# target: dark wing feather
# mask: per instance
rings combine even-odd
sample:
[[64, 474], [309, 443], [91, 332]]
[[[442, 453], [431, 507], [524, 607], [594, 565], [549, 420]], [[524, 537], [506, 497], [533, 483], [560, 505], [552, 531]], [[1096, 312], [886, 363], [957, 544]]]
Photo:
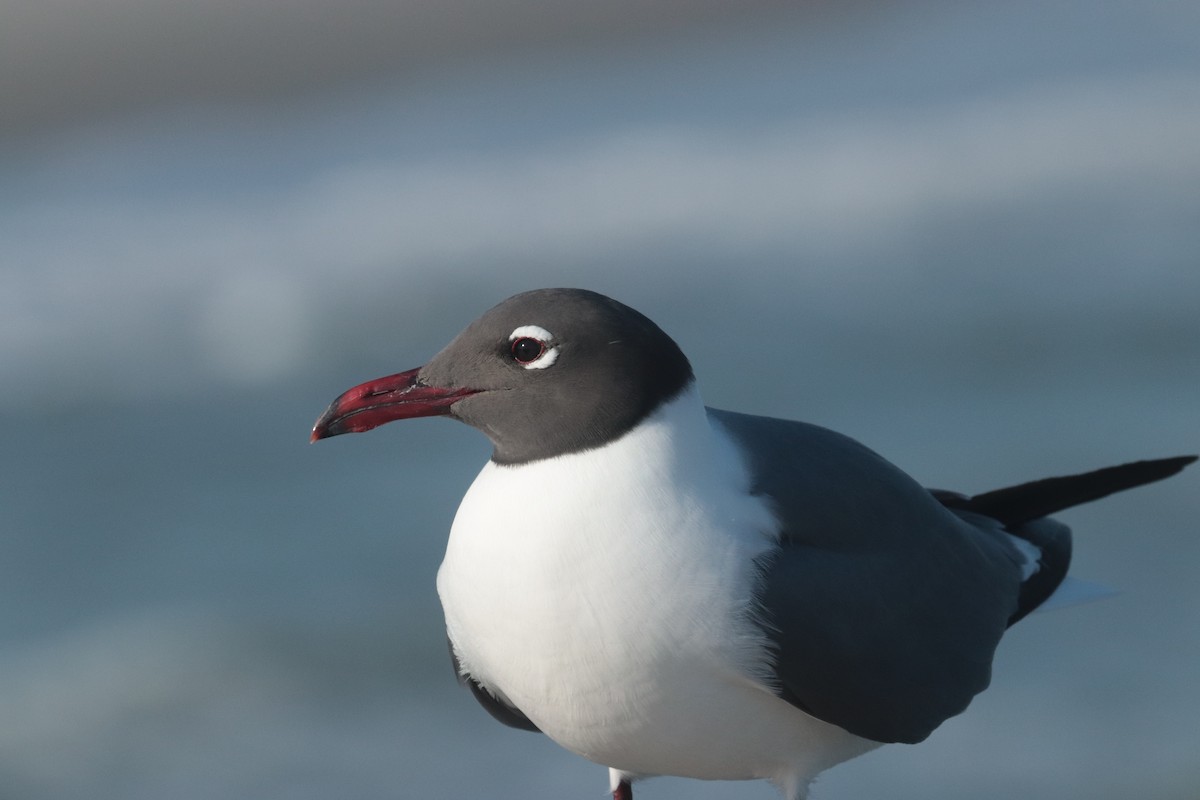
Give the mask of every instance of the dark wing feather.
[[489, 692], [486, 688], [473, 678], [463, 672], [452, 642], [448, 639], [448, 645], [454, 671], [459, 682], [467, 686], [475, 698], [492, 717], [503, 724], [511, 727], [534, 732], [541, 732], [539, 728], [522, 712], [518, 708], [500, 700]]
[[970, 497], [962, 494], [940, 490], [930, 490], [932, 495], [948, 508], [992, 518], [1003, 524], [1009, 532], [1035, 545], [1041, 554], [1037, 571], [1022, 584], [1017, 610], [1009, 620], [1010, 625], [1018, 621], [1050, 597], [1066, 575], [1071, 558], [1072, 546], [1070, 530], [1047, 516], [1070, 507], [1102, 498], [1113, 493], [1170, 477], [1198, 459], [1195, 455], [1168, 458], [1133, 462], [1080, 474], [1042, 479]]
[[[759, 598], [763, 626], [775, 649], [775, 669], [780, 696], [814, 716], [863, 737], [883, 742], [920, 742], [947, 718], [960, 712], [988, 685], [993, 653], [1006, 627], [1043, 602], [1063, 579], [1070, 559], [1070, 530], [1044, 515], [1173, 474], [1196, 459], [1192, 456], [1137, 463], [1064, 478], [1053, 478], [971, 497], [950, 492], [926, 490], [881, 457], [851, 439], [814, 425], [710, 410], [710, 417], [726, 429], [744, 454], [752, 475], [752, 492], [769, 498], [781, 525], [780, 546], [763, 561]], [[1042, 550], [1041, 569], [1022, 583], [1022, 559], [1007, 534], [1026, 539]]]
[[989, 684], [993, 653], [1017, 604], [1020, 582], [1020, 557], [999, 526], [975, 527], [951, 513], [926, 490], [875, 453], [848, 438], [813, 425], [710, 410], [710, 415], [728, 430], [746, 457], [753, 477], [752, 492], [769, 497], [782, 527], [780, 546], [763, 563], [759, 598], [765, 630], [775, 648], [775, 667], [781, 696], [814, 716], [863, 737], [883, 742], [923, 741], [943, 720], [960, 712]]
[[1061, 510], [1102, 498], [1110, 494], [1170, 477], [1198, 459], [1196, 455], [1133, 462], [1075, 475], [1042, 479], [974, 496], [959, 507], [997, 519], [1010, 528], [1015, 528], [1026, 522], [1046, 517]]

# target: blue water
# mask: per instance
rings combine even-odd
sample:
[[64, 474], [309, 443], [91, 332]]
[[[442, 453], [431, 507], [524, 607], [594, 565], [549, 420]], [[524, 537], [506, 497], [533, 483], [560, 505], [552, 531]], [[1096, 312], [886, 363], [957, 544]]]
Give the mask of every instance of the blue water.
[[[0, 157], [0, 738], [0, 798], [602, 797], [606, 774], [541, 738], [497, 726], [453, 682], [433, 580], [457, 500], [489, 452], [481, 436], [443, 420], [418, 422], [308, 446], [308, 428], [330, 398], [357, 381], [418, 365], [478, 313], [511, 292], [543, 285], [585, 285], [614, 295], [657, 319], [688, 351], [710, 404], [819, 422], [858, 437], [928, 484], [974, 492], [1036, 477], [1200, 449], [1200, 56], [1193, 43], [1195, 9], [1166, 5], [1016, 4], [882, 8], [878, 17], [795, 18], [586, 50], [496, 59], [433, 77], [280, 107], [170, 108], [60, 136]], [[815, 797], [1193, 798], [1200, 789], [1197, 473], [1188, 475], [1067, 514], [1077, 533], [1076, 573], [1120, 590], [1117, 598], [1024, 621], [1001, 648], [992, 689], [920, 747], [886, 747], [819, 780]], [[639, 791], [645, 798], [772, 798], [770, 787], [658, 779]]]

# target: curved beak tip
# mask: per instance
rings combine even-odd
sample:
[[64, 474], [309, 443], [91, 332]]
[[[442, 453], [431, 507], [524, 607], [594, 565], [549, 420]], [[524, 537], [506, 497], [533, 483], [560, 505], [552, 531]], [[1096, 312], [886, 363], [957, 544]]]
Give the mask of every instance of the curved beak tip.
[[348, 432], [365, 432], [393, 420], [449, 414], [451, 405], [463, 398], [478, 392], [472, 389], [434, 387], [418, 382], [419, 368], [366, 382], [348, 390], [334, 400], [313, 426], [310, 436], [310, 443]]

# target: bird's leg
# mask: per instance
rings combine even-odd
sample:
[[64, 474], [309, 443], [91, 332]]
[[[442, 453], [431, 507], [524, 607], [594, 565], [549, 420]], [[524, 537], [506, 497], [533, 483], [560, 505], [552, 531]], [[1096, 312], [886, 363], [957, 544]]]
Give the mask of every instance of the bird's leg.
[[627, 780], [621, 780], [613, 792], [613, 800], [632, 800], [633, 797], [631, 783]]

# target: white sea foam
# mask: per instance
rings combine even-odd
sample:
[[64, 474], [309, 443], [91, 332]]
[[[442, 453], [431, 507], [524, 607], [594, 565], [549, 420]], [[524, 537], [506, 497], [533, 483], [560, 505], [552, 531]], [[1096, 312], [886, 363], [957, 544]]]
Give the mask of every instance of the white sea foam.
[[[414, 303], [432, 265], [466, 278], [513, 260], [552, 264], [567, 283], [581, 254], [706, 246], [730, 254], [778, 251], [777, 263], [805, 264], [804, 271], [770, 268], [777, 292], [802, 293], [814, 284], [846, 281], [840, 265], [850, 252], [876, 253], [853, 275], [854, 282], [897, 287], [915, 277], [888, 256], [918, 230], [1000, 208], [1074, 202], [1065, 198], [1130, 197], [1129, 234], [1148, 248], [1135, 269], [1110, 263], [1102, 281], [1093, 280], [1098, 265], [1088, 260], [1054, 265], [1054, 275], [1038, 275], [1048, 291], [1071, 284], [1094, 300], [1152, 293], [1168, 279], [1177, 293], [1181, 277], [1161, 273], [1176, 261], [1169, 248], [1190, 246], [1178, 216], [1200, 199], [1200, 82], [1190, 73], [1154, 72], [1113, 80], [1075, 79], [906, 109], [885, 106], [764, 120], [735, 129], [719, 121], [627, 127], [566, 137], [551, 148], [459, 152], [398, 150], [392, 155], [297, 164], [297, 180], [270, 189], [232, 186], [225, 196], [170, 197], [152, 187], [79, 193], [69, 182], [0, 219], [0, 369], [21, 379], [5, 382], [0, 401], [12, 405], [26, 381], [77, 380], [79, 368], [111, 377], [114, 391], [149, 366], [159, 386], [271, 379], [300, 370], [307, 347], [342, 320], [321, 312], [362, 287]], [[982, 273], [964, 277], [964, 292], [993, 283]], [[85, 156], [100, 165], [114, 152], [101, 146]], [[1182, 283], [1200, 297], [1200, 281]]]

